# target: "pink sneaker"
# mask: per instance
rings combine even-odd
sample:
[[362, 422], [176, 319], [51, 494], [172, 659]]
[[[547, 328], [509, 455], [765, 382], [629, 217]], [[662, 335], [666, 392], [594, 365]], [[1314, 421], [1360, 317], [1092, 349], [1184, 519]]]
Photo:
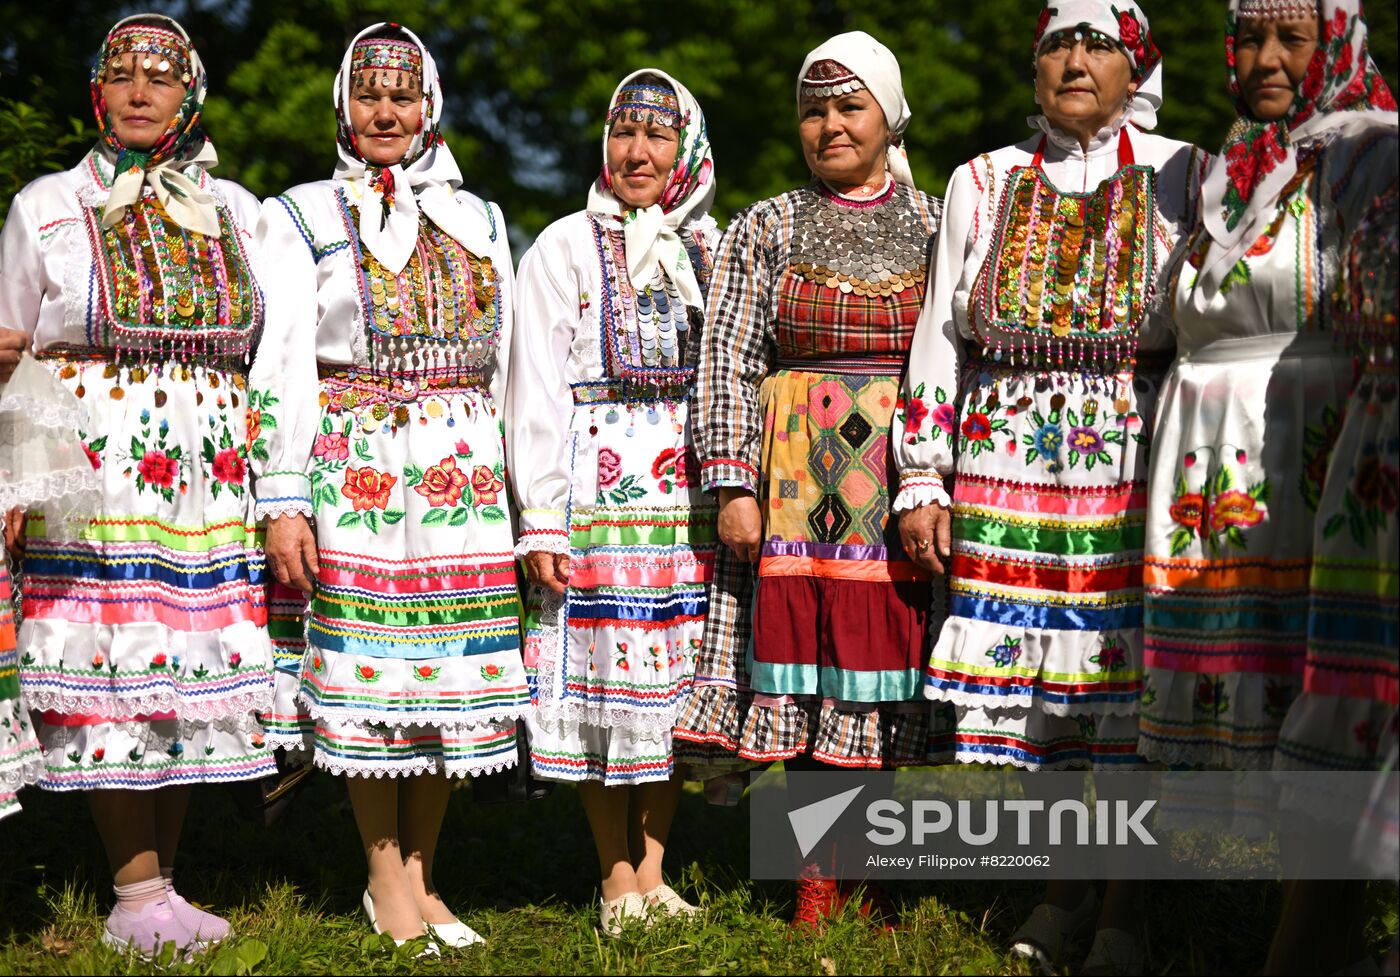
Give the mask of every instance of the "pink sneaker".
[[201, 944], [214, 944], [226, 939], [231, 933], [230, 924], [221, 917], [201, 909], [190, 903], [172, 888], [167, 888], [167, 899], [177, 919], [195, 938]]
[[164, 944], [173, 942], [177, 949], [177, 958], [184, 956], [196, 943], [195, 936], [177, 917], [169, 901], [159, 900], [148, 904], [137, 914], [118, 906], [113, 910], [104, 927], [100, 942], [122, 951], [131, 950], [146, 960], [156, 957]]

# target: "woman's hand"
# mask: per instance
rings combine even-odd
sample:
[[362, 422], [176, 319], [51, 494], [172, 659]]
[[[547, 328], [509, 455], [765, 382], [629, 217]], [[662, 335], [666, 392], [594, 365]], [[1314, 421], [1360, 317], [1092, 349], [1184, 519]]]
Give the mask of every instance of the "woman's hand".
[[724, 487], [719, 490], [718, 534], [721, 541], [732, 550], [739, 559], [751, 563], [758, 562], [761, 549], [762, 517], [757, 501], [753, 494], [744, 489]]
[[951, 545], [951, 515], [949, 509], [932, 502], [907, 511], [899, 516], [899, 531], [905, 551], [914, 563], [939, 574], [946, 574], [945, 561], [949, 561]]
[[297, 513], [268, 518], [265, 546], [266, 557], [276, 579], [284, 585], [295, 587], [308, 594], [312, 594], [315, 579], [319, 572], [316, 538], [308, 520], [303, 514]]
[[25, 535], [25, 512], [19, 507], [14, 507], [6, 514], [4, 522], [4, 545], [7, 552], [17, 557], [22, 557], [24, 553]]
[[566, 554], [558, 554], [542, 551], [534, 551], [525, 555], [524, 562], [530, 582], [558, 594], [565, 592], [570, 574], [570, 557]]
[[30, 348], [30, 340], [26, 333], [15, 330], [0, 328], [0, 382], [8, 382], [22, 354]]

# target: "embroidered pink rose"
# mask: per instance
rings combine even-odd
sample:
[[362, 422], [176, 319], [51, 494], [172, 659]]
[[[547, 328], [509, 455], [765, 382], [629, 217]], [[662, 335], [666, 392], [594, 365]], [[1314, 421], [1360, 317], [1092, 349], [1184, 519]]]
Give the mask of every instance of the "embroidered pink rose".
[[954, 431], [955, 419], [955, 410], [952, 404], [944, 403], [936, 406], [932, 413], [932, 422], [945, 433], [951, 437]]
[[345, 435], [337, 433], [317, 435], [313, 448], [313, 455], [318, 458], [329, 461], [347, 460], [349, 455], [349, 440]]
[[621, 459], [619, 454], [612, 449], [605, 447], [599, 449], [598, 458], [598, 480], [600, 488], [606, 488], [616, 484], [621, 479]]

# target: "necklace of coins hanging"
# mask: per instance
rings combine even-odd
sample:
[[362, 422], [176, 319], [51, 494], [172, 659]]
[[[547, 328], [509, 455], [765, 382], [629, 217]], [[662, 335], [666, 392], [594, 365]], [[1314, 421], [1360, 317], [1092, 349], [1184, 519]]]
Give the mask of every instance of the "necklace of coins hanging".
[[498, 281], [491, 257], [475, 255], [435, 225], [420, 210], [418, 238], [409, 261], [397, 275], [390, 272], [359, 243], [359, 208], [349, 204], [341, 191], [342, 220], [360, 255], [357, 269], [372, 371], [383, 376], [430, 375], [439, 378], [454, 377], [462, 382], [479, 383], [495, 351], [500, 325]]
[[837, 195], [819, 182], [801, 197], [795, 219], [789, 268], [800, 277], [841, 292], [867, 297], [895, 295], [924, 281], [928, 231], [912, 208], [906, 207], [898, 197], [896, 186], [892, 180], [884, 192], [867, 201]]
[[[628, 278], [624, 235], [619, 228], [605, 226], [594, 216], [592, 223], [603, 274], [603, 290], [600, 320], [604, 334], [602, 343], [609, 361], [609, 374], [631, 380], [646, 379], [660, 384], [687, 383], [698, 358], [698, 343], [688, 341], [703, 314], [684, 305], [673, 281], [664, 273], [638, 290]], [[681, 236], [702, 294], [707, 290], [713, 259], [698, 235], [684, 230]]]

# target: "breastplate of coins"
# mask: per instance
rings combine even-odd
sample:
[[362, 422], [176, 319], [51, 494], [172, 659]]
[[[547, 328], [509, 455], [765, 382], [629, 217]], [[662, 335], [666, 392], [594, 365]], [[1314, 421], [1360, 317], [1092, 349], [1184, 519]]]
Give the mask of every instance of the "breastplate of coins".
[[[620, 228], [606, 226], [594, 217], [593, 228], [602, 268], [604, 288], [599, 311], [610, 375], [634, 379], [650, 378], [663, 382], [684, 382], [695, 365], [699, 344], [691, 340], [702, 321], [702, 312], [685, 306], [672, 280], [664, 272], [649, 284], [636, 288], [628, 277], [624, 235]], [[680, 232], [702, 293], [707, 289], [712, 262], [704, 243], [687, 231]]]
[[857, 201], [836, 196], [819, 183], [802, 194], [795, 217], [789, 268], [800, 277], [832, 289], [861, 296], [889, 296], [924, 282], [928, 231], [913, 208], [906, 206], [895, 184], [872, 201]]
[[345, 223], [358, 252], [360, 294], [373, 369], [380, 374], [452, 374], [469, 380], [480, 377], [493, 358], [500, 325], [499, 285], [492, 259], [475, 255], [420, 213], [419, 234], [410, 260], [397, 275], [387, 270], [358, 242], [358, 208], [345, 206]]
[[87, 208], [85, 218], [94, 265], [102, 345], [138, 359], [245, 363], [263, 316], [262, 294], [252, 275], [240, 235], [223, 207], [217, 209], [221, 232], [217, 239], [187, 230], [171, 219], [157, 198], [148, 195], [129, 208], [114, 226], [103, 228], [99, 209]]
[[1012, 170], [1003, 192], [991, 248], [979, 274], [972, 301], [978, 334], [985, 344], [999, 346], [1003, 340], [1062, 357], [1068, 354], [1096, 359], [1131, 353], [1146, 310], [1155, 271], [1155, 251], [1152, 232], [1155, 207], [1153, 172], [1149, 167], [1128, 164], [1089, 193], [1064, 193], [1053, 186], [1037, 166]]

